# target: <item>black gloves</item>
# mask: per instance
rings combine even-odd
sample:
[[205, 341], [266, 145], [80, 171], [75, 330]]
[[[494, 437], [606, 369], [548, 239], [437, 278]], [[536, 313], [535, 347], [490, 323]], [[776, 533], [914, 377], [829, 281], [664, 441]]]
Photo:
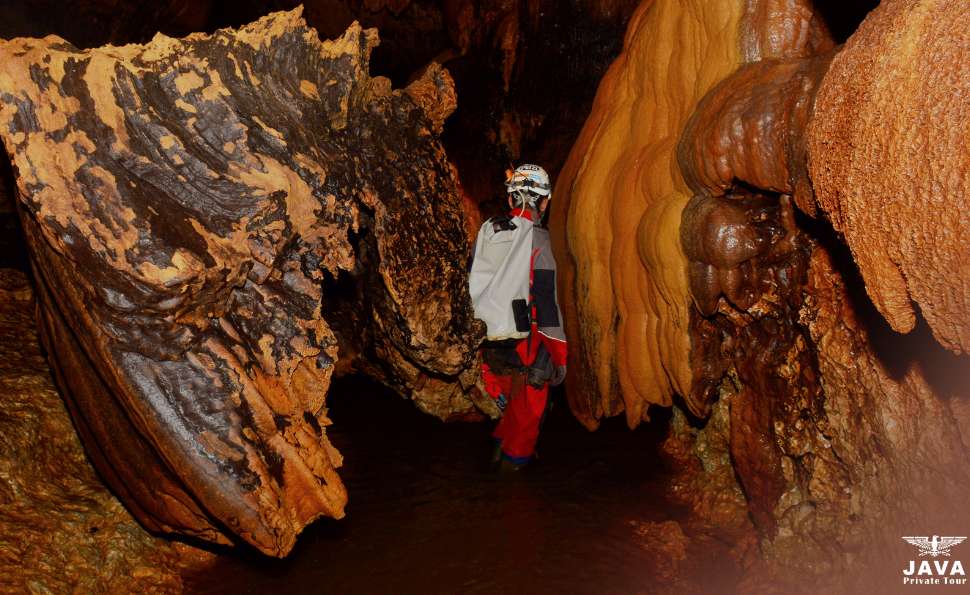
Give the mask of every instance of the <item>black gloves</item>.
[[566, 365], [562, 365], [560, 366], [555, 366], [554, 372], [552, 377], [550, 380], [550, 384], [553, 386], [559, 386], [565, 379], [567, 371]]

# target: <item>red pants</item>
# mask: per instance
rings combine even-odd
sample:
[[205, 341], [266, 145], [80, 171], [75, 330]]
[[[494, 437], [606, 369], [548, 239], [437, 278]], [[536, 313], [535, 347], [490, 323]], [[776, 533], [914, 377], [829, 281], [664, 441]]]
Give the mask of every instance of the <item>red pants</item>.
[[502, 417], [492, 436], [501, 443], [501, 450], [506, 458], [517, 464], [527, 463], [534, 453], [540, 425], [546, 408], [549, 387], [545, 385], [541, 388], [535, 388], [522, 382], [518, 394], [513, 394], [513, 379], [511, 375], [499, 375], [492, 373], [487, 364], [483, 364], [482, 375], [486, 389], [491, 397], [497, 399], [501, 393], [508, 402]]

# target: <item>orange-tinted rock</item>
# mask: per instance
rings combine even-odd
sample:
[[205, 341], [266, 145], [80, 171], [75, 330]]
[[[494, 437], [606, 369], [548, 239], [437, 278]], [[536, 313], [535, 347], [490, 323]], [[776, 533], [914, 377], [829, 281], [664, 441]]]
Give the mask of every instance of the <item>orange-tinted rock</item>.
[[692, 427], [683, 411], [674, 406], [668, 436], [663, 445], [663, 452], [672, 461], [674, 470], [670, 486], [671, 499], [688, 505], [692, 521], [699, 521], [738, 534], [752, 531], [745, 495], [738, 483], [731, 459], [730, 446], [731, 431], [730, 400], [737, 392], [737, 387], [730, 383], [723, 383], [718, 401], [714, 403], [706, 424], [701, 428]]
[[[677, 144], [693, 112], [706, 93], [749, 60], [795, 58], [832, 45], [807, 2], [677, 2], [658, 0], [642, 3], [630, 24], [622, 53], [601, 82], [592, 111], [558, 181], [551, 227], [561, 262], [561, 303], [571, 339], [569, 397], [574, 413], [590, 427], [601, 417], [625, 411], [631, 426], [645, 417], [648, 404], [670, 405], [673, 393], [691, 393], [690, 301], [687, 279], [687, 259], [680, 245], [681, 213], [693, 193], [677, 162]], [[699, 170], [711, 142], [705, 140], [697, 161]]]
[[779, 527], [778, 536], [762, 546], [778, 567], [804, 570], [849, 591], [864, 591], [876, 584], [895, 586], [901, 560], [908, 560], [913, 551], [899, 536], [923, 526], [961, 527], [970, 522], [970, 517], [962, 503], [970, 486], [970, 469], [966, 468], [968, 427], [962, 427], [952, 413], [958, 404], [970, 402], [970, 368], [964, 358], [955, 357], [933, 342], [926, 328], [901, 339], [886, 326], [864, 294], [863, 284], [847, 257], [849, 251], [823, 236], [823, 244], [815, 248], [811, 259], [800, 317], [815, 357], [824, 393], [809, 402], [804, 414], [774, 420], [787, 487], [774, 513]]
[[821, 391], [803, 329], [797, 324], [811, 244], [809, 238], [797, 228], [792, 206], [787, 198], [749, 194], [738, 189], [723, 197], [695, 196], [685, 209], [681, 227], [682, 238], [690, 263], [689, 274], [691, 290], [697, 308], [691, 315], [693, 381], [686, 402], [694, 414], [705, 418], [714, 399], [723, 396], [725, 384], [735, 384], [730, 401], [730, 450], [735, 471], [745, 491], [752, 517], [763, 532], [772, 533], [775, 525], [772, 513], [785, 487], [775, 426], [778, 419], [808, 415], [811, 404], [819, 399]]
[[815, 92], [833, 56], [829, 51], [819, 57], [780, 60], [770, 59], [745, 65], [704, 97], [684, 131], [678, 151], [678, 157], [685, 180], [693, 192], [720, 196], [740, 182], [762, 190], [791, 195], [802, 210], [813, 213], [814, 202], [807, 170], [805, 130], [812, 113]]
[[454, 102], [446, 74], [432, 70], [408, 92], [392, 91], [388, 80], [367, 75], [369, 53], [377, 34], [353, 25], [341, 39], [322, 43], [296, 12], [274, 14], [244, 28], [176, 40], [159, 35], [148, 45], [80, 51], [57, 37], [0, 44], [0, 126], [16, 173], [22, 218], [37, 278], [41, 332], [58, 382], [89, 455], [109, 485], [147, 528], [226, 543], [237, 536], [272, 555], [285, 555], [304, 526], [321, 515], [342, 517], [346, 494], [336, 471], [342, 459], [326, 438], [326, 392], [337, 363], [366, 370], [442, 418], [475, 411], [467, 395], [476, 381], [475, 349], [481, 333], [472, 316], [463, 270], [467, 244], [455, 175], [434, 133]]
[[[968, 520], [958, 504], [970, 479], [961, 427], [969, 382], [966, 365], [920, 337], [899, 338], [886, 331], [865, 297], [851, 292], [862, 289], [848, 254], [824, 224], [811, 223], [790, 213], [792, 201], [809, 214], [831, 217], [857, 255], [854, 238], [867, 237], [897, 242], [911, 228], [942, 219], [940, 207], [896, 193], [894, 200], [907, 206], [886, 210], [870, 190], [883, 183], [888, 152], [855, 133], [862, 129], [858, 115], [888, 111], [878, 94], [825, 89], [846, 59], [840, 54], [752, 63], [721, 82], [699, 105], [681, 140], [679, 158], [685, 177], [696, 194], [684, 213], [681, 229], [696, 312], [692, 319], [693, 389], [686, 403], [701, 416], [713, 397], [725, 398], [725, 385], [729, 387], [731, 460], [773, 568], [799, 569], [845, 588], [882, 575], [858, 572], [859, 558], [867, 569], [896, 568], [899, 537], [916, 521], [961, 527]], [[830, 197], [868, 197], [868, 214], [901, 224], [895, 231], [858, 213], [846, 218]], [[894, 50], [869, 47], [865, 82], [893, 69], [878, 67]], [[931, 174], [920, 179], [920, 168], [904, 162], [905, 178], [916, 185], [941, 186]], [[960, 252], [952, 236], [936, 238], [935, 253]], [[839, 127], [832, 125], [825, 101], [845, 108]], [[962, 272], [955, 270], [941, 294], [959, 293]], [[947, 169], [966, 162], [966, 149], [958, 146]], [[962, 127], [962, 110], [936, 115]], [[871, 243], [866, 248], [869, 259], [880, 259], [884, 249]], [[894, 133], [872, 126], [870, 132], [886, 140]], [[884, 88], [887, 96], [899, 101], [899, 89]], [[859, 262], [867, 287], [872, 290], [864, 261]], [[910, 122], [901, 127], [915, 126], [920, 116], [909, 113]], [[881, 21], [874, 17], [863, 25], [863, 31]], [[755, 202], [747, 196], [752, 192], [766, 195]], [[964, 190], [956, 187], [948, 196], [964, 196]], [[829, 189], [815, 197], [812, 187]]]
[[127, 592], [178, 593], [183, 589], [179, 575], [186, 546], [176, 545], [146, 534], [102, 484], [87, 461], [64, 406], [53, 385], [34, 328], [35, 306], [28, 279], [19, 271], [0, 268], [0, 591], [12, 593], [41, 592]]
[[[856, 255], [860, 237], [870, 262], [887, 257], [907, 272], [926, 241], [927, 268], [913, 282], [935, 288], [926, 318], [943, 345], [960, 351], [966, 264], [951, 259], [963, 249], [966, 152], [964, 89], [966, 61], [957, 59], [966, 32], [947, 34], [959, 11], [939, 3], [890, 2], [862, 25], [861, 40], [850, 39], [844, 55], [832, 52], [832, 41], [807, 2], [747, 3], [732, 14], [730, 4], [704, 10], [658, 1], [643, 4], [631, 24], [625, 49], [601, 85], [594, 108], [559, 182], [570, 209], [554, 221], [564, 263], [562, 300], [571, 338], [570, 397], [574, 411], [587, 424], [625, 409], [632, 425], [648, 403], [668, 404], [674, 391], [683, 396], [697, 428], [676, 413], [666, 449], [682, 469], [672, 486], [697, 514], [743, 530], [728, 495], [743, 489], [744, 506], [758, 530], [768, 562], [758, 576], [798, 569], [843, 588], [883, 575], [857, 572], [859, 559], [872, 570], [900, 557], [899, 536], [915, 525], [964, 526], [968, 519], [959, 503], [970, 479], [966, 462], [969, 365], [927, 339], [926, 328], [905, 339], [880, 326], [848, 256], [828, 226], [795, 211], [833, 219]], [[948, 132], [921, 163], [917, 155], [938, 129]], [[650, 29], [653, 46], [677, 49], [673, 57], [657, 52], [637, 36]], [[952, 96], [934, 112], [926, 106], [944, 89]], [[881, 273], [859, 261], [866, 287], [875, 296], [869, 273]], [[947, 75], [948, 84], [930, 92], [917, 88]], [[879, 129], [878, 113], [899, 113], [899, 119]], [[910, 200], [901, 180], [923, 193]], [[920, 44], [921, 59], [904, 58]], [[904, 155], [890, 164], [894, 146]]]
[[820, 87], [808, 139], [811, 175], [819, 205], [846, 240], [859, 267], [870, 297], [895, 330], [909, 333], [917, 324], [916, 305], [939, 342], [955, 352], [970, 352], [970, 261], [966, 244], [970, 234], [970, 212], [966, 206], [970, 190], [970, 71], [967, 7], [963, 3], [928, 0], [885, 0], [871, 13], [838, 54]]

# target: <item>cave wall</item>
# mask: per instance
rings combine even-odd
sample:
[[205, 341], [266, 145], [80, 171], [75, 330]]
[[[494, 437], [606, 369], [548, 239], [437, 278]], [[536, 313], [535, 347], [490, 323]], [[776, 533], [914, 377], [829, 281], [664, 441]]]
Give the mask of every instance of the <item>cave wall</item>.
[[964, 526], [968, 519], [958, 506], [968, 486], [966, 415], [970, 369], [963, 353], [965, 266], [966, 136], [966, 35], [952, 4], [902, 1], [883, 1], [841, 48], [836, 46], [821, 17], [808, 2], [740, 2], [696, 9], [687, 3], [644, 2], [632, 19], [623, 52], [602, 82], [592, 111], [559, 181], [569, 209], [552, 220], [563, 268], [561, 298], [572, 344], [568, 398], [575, 415], [593, 428], [599, 418], [625, 412], [630, 426], [640, 423], [651, 404], [678, 408], [666, 450], [682, 468], [674, 486], [689, 506], [715, 523], [743, 530], [736, 494], [759, 536], [767, 575], [797, 587], [778, 568], [799, 569], [838, 584], [865, 560], [873, 570], [900, 563], [899, 536], [928, 526]]

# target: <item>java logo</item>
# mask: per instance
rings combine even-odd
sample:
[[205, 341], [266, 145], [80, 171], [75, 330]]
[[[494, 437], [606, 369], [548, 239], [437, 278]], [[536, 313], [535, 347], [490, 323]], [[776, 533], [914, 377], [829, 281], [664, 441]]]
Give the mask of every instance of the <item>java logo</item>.
[[933, 561], [923, 560], [917, 564], [917, 560], [911, 560], [908, 567], [903, 570], [903, 584], [934, 585], [967, 585], [966, 575], [961, 560], [936, 559], [942, 557], [950, 558], [950, 549], [964, 541], [967, 536], [943, 536], [933, 535], [932, 538], [924, 536], [910, 536], [901, 538], [918, 548], [920, 557], [932, 557]]

